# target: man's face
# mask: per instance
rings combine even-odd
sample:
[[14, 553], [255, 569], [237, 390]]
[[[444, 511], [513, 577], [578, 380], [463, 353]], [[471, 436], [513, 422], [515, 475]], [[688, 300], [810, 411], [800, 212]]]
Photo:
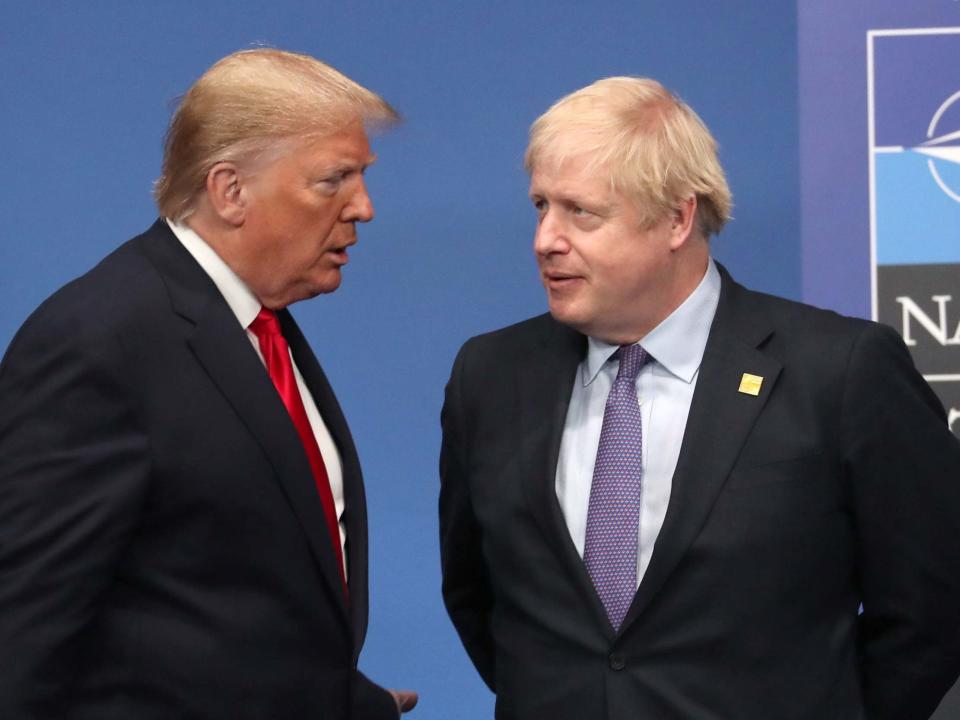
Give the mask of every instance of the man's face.
[[359, 123], [332, 135], [316, 139], [294, 141], [281, 157], [255, 173], [243, 186], [245, 215], [236, 249], [237, 272], [265, 306], [276, 309], [300, 300], [336, 290], [341, 283], [341, 269], [348, 261], [347, 248], [357, 242], [355, 222], [368, 222], [375, 214], [365, 186], [363, 172], [374, 161], [365, 131]]
[[671, 217], [664, 218], [648, 229], [641, 229], [640, 215], [636, 203], [611, 187], [608, 177], [600, 171], [588, 169], [588, 157], [578, 156], [566, 160], [558, 166], [554, 163], [536, 164], [531, 176], [530, 197], [539, 214], [534, 249], [551, 314], [559, 321], [591, 336], [616, 344], [635, 342], [652, 329], [683, 300], [676, 298], [676, 259], [673, 255], [674, 231]]

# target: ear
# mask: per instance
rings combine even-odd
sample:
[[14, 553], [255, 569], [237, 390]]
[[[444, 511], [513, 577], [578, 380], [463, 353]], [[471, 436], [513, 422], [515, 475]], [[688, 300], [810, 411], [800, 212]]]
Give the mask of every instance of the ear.
[[695, 195], [691, 195], [680, 203], [674, 210], [671, 219], [670, 231], [671, 235], [670, 246], [672, 250], [679, 250], [695, 232], [695, 221], [698, 204]]
[[211, 208], [227, 224], [238, 227], [244, 223], [246, 213], [245, 200], [239, 171], [235, 163], [227, 161], [223, 161], [215, 164], [208, 172], [206, 179], [206, 192]]

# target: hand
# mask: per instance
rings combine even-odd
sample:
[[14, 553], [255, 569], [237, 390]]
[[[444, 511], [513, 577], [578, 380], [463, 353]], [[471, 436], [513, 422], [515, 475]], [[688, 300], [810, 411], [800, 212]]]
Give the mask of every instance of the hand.
[[418, 695], [415, 691], [390, 689], [388, 690], [395, 700], [398, 710], [402, 714], [410, 711], [417, 705], [418, 699]]

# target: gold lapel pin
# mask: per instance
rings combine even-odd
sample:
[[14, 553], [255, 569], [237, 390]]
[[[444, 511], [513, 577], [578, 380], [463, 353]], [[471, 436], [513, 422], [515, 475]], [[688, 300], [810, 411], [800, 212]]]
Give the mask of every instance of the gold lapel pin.
[[758, 396], [760, 391], [763, 380], [763, 377], [747, 373], [743, 373], [739, 388], [740, 393], [756, 396]]

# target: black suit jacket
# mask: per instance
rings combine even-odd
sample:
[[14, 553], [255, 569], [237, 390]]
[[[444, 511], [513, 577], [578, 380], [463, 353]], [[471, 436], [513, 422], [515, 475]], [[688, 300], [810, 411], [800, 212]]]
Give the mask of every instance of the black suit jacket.
[[350, 599], [344, 599], [320, 502], [300, 439], [250, 342], [216, 287], [162, 221], [126, 244], [90, 272], [56, 293], [29, 318], [12, 342], [0, 368], [0, 718], [117, 718], [384, 719], [398, 716], [392, 697], [359, 673], [355, 666], [367, 625], [367, 535], [364, 493], [358, 459], [346, 422], [326, 378], [289, 313], [279, 313], [286, 339], [342, 457]]
[[[440, 513], [445, 602], [466, 648], [485, 681], [496, 693], [498, 719], [800, 720], [915, 720], [928, 717], [960, 671], [960, 443], [949, 433], [940, 404], [914, 368], [901, 339], [891, 329], [745, 290], [723, 272], [720, 301], [697, 381], [667, 511], [650, 563], [619, 634], [613, 631], [571, 539], [554, 490], [560, 439], [576, 370], [585, 353], [585, 338], [545, 315], [467, 342], [456, 359], [444, 405]], [[758, 396], [737, 392], [744, 372], [764, 378]]]

